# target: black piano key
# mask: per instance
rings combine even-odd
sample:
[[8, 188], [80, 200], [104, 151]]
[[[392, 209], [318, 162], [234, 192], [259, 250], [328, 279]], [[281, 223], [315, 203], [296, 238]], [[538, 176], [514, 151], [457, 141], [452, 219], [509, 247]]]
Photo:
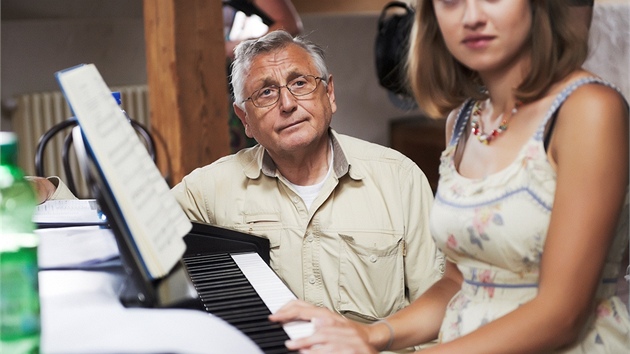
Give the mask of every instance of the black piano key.
[[213, 310], [208, 309], [208, 304], [203, 304], [204, 308], [206, 308], [206, 311], [224, 319], [229, 322], [232, 321], [237, 321], [241, 318], [248, 318], [253, 315], [260, 315], [264, 314], [269, 315], [269, 311], [261, 305], [259, 306], [241, 307], [239, 308], [235, 307], [224, 309], [219, 309], [213, 308]]
[[217, 316], [222, 318], [230, 323], [235, 325], [244, 322], [255, 323], [253, 324], [259, 325], [259, 323], [266, 321], [269, 314], [268, 309], [259, 309], [261, 308], [253, 310], [251, 309], [225, 311], [219, 312], [220, 316], [215, 314]]
[[224, 301], [218, 301], [206, 303], [204, 304], [209, 311], [218, 311], [226, 309], [240, 308], [249, 307], [260, 306], [264, 306], [264, 303], [262, 303], [257, 299], [253, 299], [247, 298], [245, 299], [234, 300]]
[[251, 296], [254, 294], [258, 294], [252, 288], [244, 285], [236, 286], [232, 288], [228, 289], [214, 289], [211, 291], [204, 291], [203, 287], [198, 287], [197, 291], [204, 294], [204, 298], [208, 301], [212, 301], [216, 299], [218, 301], [225, 298], [226, 299], [241, 297]]
[[283, 327], [274, 323], [270, 323], [270, 324], [262, 326], [257, 328], [247, 327], [236, 327], [240, 329], [245, 333], [250, 333], [250, 338], [255, 339], [261, 339], [267, 338], [271, 335], [284, 338], [285, 337], [276, 332]]
[[285, 353], [289, 350], [283, 345], [286, 339], [278, 334], [270, 333], [264, 333], [266, 334], [261, 334], [257, 337], [250, 335], [250, 338], [261, 347], [284, 347]]
[[206, 311], [226, 321], [245, 334], [267, 354], [279, 354], [292, 353], [285, 347], [284, 342], [289, 338], [281, 325], [268, 320], [269, 310], [255, 290], [240, 270], [229, 254], [222, 253], [218, 254], [184, 256], [184, 262], [193, 283], [198, 293], [201, 302]]
[[246, 279], [219, 279], [221, 280], [214, 281], [200, 282], [200, 290], [205, 290], [212, 291], [212, 289], [224, 289], [235, 286], [243, 286], [250, 285]]

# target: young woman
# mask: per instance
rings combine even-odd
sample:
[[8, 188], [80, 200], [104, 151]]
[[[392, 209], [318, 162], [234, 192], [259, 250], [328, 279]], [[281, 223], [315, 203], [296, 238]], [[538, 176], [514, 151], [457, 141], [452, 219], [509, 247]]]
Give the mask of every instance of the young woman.
[[581, 68], [587, 54], [585, 32], [571, 20], [567, 0], [419, 0], [409, 64], [411, 84], [420, 107], [431, 116], [447, 117], [447, 147], [441, 157], [440, 180], [431, 217], [432, 236], [448, 258], [445, 276], [406, 309], [370, 326], [363, 326], [301, 302], [291, 303], [270, 318], [274, 321], [314, 320], [317, 330], [313, 336], [288, 342], [287, 347], [311, 352], [371, 352], [409, 347], [438, 338], [438, 343], [421, 353], [531, 353], [554, 352], [579, 353], [622, 353], [630, 349], [630, 323], [626, 306], [614, 295], [619, 263], [628, 241], [628, 105], [616, 88]]

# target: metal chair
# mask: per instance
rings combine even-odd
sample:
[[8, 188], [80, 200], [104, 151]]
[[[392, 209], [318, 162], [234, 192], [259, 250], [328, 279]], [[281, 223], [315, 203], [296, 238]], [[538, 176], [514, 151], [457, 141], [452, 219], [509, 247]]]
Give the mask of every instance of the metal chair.
[[[66, 180], [64, 181], [70, 190], [75, 196], [80, 197], [72, 167], [70, 155], [71, 147], [73, 143], [72, 132], [72, 128], [78, 125], [78, 121], [74, 116], [66, 120], [55, 125], [40, 137], [37, 145], [35, 157], [35, 172], [37, 176], [45, 177], [49, 176], [45, 172], [44, 159], [46, 148], [50, 141], [59, 134], [67, 132], [63, 143], [61, 161], [62, 159], [63, 170], [66, 176]], [[154, 162], [156, 162], [155, 142], [152, 136], [146, 127], [142, 124], [129, 118], [128, 120], [143, 142]]]

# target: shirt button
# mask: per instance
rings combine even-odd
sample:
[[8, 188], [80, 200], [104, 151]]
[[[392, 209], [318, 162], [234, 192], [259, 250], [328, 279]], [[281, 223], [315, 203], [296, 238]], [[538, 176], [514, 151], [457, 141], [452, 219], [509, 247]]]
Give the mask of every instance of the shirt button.
[[308, 280], [310, 284], [315, 284], [316, 280], [316, 277], [314, 275], [310, 275], [312, 276], [309, 276], [309, 280]]
[[313, 242], [314, 237], [311, 235], [310, 234], [307, 238], [308, 243], [309, 242]]
[[300, 200], [296, 197], [295, 197], [292, 199], [293, 203], [297, 204], [299, 201]]
[[377, 260], [378, 259], [376, 255], [370, 255], [369, 260], [371, 261], [369, 262], [375, 263]]

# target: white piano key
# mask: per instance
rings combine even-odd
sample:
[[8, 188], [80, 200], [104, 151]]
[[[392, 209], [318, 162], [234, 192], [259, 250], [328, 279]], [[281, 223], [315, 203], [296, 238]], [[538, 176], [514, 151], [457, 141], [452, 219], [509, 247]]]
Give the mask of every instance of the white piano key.
[[[255, 290], [269, 309], [271, 313], [274, 313], [287, 303], [297, 298], [277, 275], [260, 257], [257, 253], [243, 253], [239, 254], [230, 254]], [[313, 326], [311, 322], [292, 322], [283, 325], [283, 329], [291, 339], [295, 339], [308, 336], [312, 334], [314, 330]]]

